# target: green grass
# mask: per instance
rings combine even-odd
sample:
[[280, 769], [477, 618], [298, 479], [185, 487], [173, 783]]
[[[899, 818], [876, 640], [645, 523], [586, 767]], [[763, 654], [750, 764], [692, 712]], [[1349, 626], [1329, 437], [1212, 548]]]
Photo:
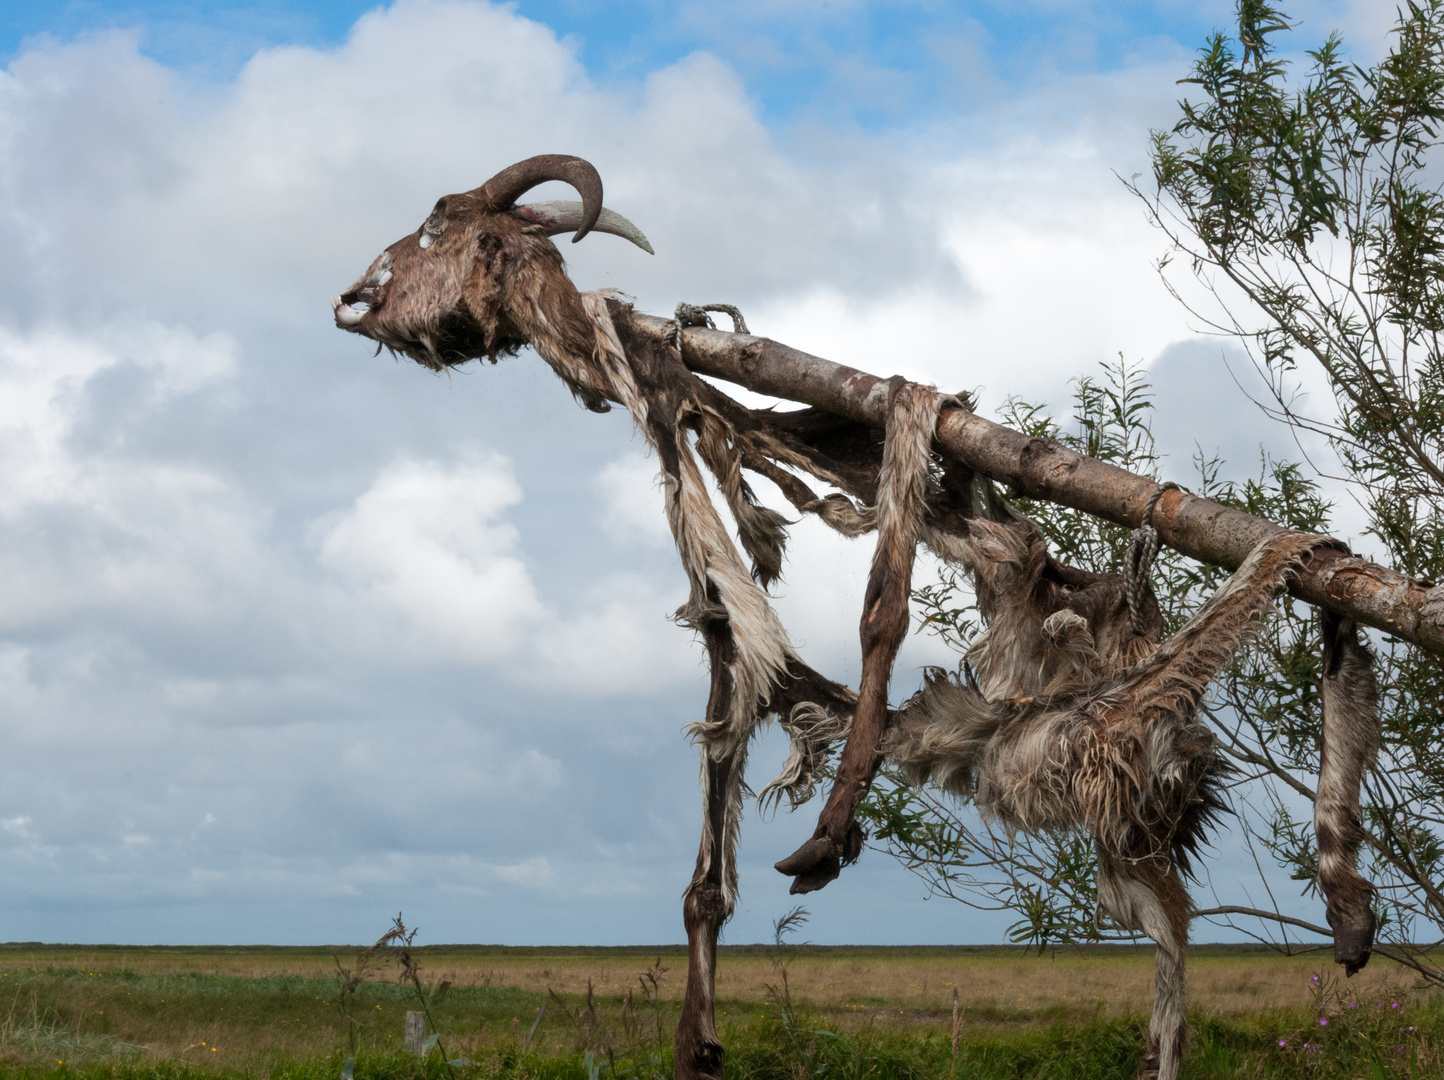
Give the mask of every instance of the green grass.
[[[655, 1004], [609, 991], [549, 998], [545, 990], [495, 983], [495, 953], [433, 1011], [448, 1055], [472, 1061], [451, 1073], [436, 1053], [422, 1060], [399, 1049], [405, 1012], [417, 1002], [387, 968], [358, 989], [350, 1024], [339, 1009], [332, 951], [314, 950], [303, 965], [292, 954], [223, 952], [29, 950], [24, 963], [0, 948], [0, 1077], [59, 1076], [154, 1080], [223, 1080], [269, 1076], [283, 1080], [339, 1080], [353, 1043], [355, 1080], [643, 1080], [670, 1076], [670, 1048], [678, 1002], [665, 996]], [[1106, 1004], [968, 1005], [956, 1063], [951, 1055], [951, 1017], [937, 982], [928, 1006], [886, 995], [884, 984], [914, 993], [905, 978], [872, 953], [851, 986], [830, 981], [835, 997], [823, 1005], [799, 998], [786, 1014], [763, 995], [725, 997], [718, 1005], [729, 1080], [1014, 1080], [1130, 1079], [1143, 1046], [1146, 1010], [1119, 1011]], [[1377, 990], [1384, 983], [1335, 982], [1326, 969], [1316, 985], [1304, 970], [1286, 967], [1290, 984], [1308, 987], [1315, 1000], [1227, 1015], [1202, 1006], [1193, 1015], [1194, 1038], [1183, 1067], [1184, 1080], [1248, 1077], [1356, 1080], [1444, 1077], [1444, 1000], [1427, 991]], [[619, 986], [652, 961], [647, 950], [606, 956]], [[548, 978], [583, 951], [560, 950], [533, 957]], [[457, 975], [453, 955], [427, 954], [429, 981]], [[1252, 976], [1269, 959], [1256, 954], [1239, 954], [1238, 971]], [[915, 973], [923, 957], [898, 951], [897, 971]], [[1129, 958], [1123, 953], [1099, 954], [1100, 971]], [[549, 1005], [533, 1043], [526, 1037], [543, 1002]], [[1059, 969], [1046, 960], [1028, 969], [1037, 979]], [[1018, 962], [1015, 953], [998, 953], [998, 964]]]
[[[970, 1038], [962, 1044], [954, 1074], [948, 1038], [936, 1032], [908, 1032], [867, 1029], [851, 1033], [787, 1032], [774, 1022], [729, 1027], [723, 1031], [729, 1050], [726, 1073], [729, 1080], [795, 1080], [799, 1078], [931, 1080], [952, 1075], [970, 1080], [1123, 1080], [1133, 1075], [1142, 1043], [1144, 1022], [1141, 1018], [1129, 1021], [1107, 1020]], [[1272, 1078], [1425, 1077], [1441, 1075], [1412, 1057], [1377, 1059], [1362, 1055], [1345, 1060], [1325, 1053], [1308, 1059], [1277, 1052], [1272, 1032], [1257, 1025], [1209, 1022], [1199, 1025], [1182, 1073], [1185, 1080], [1225, 1080], [1243, 1075]], [[6, 1076], [64, 1076], [145, 1080], [225, 1080], [229, 1077], [267, 1075], [280, 1080], [338, 1080], [343, 1066], [342, 1052], [237, 1067], [206, 1067], [189, 1062], [112, 1060], [64, 1065], [34, 1064], [5, 1068]], [[591, 1080], [594, 1068], [598, 1077], [670, 1076], [670, 1056], [649, 1051], [645, 1056], [623, 1055], [610, 1061], [605, 1054], [588, 1055], [575, 1049], [557, 1048], [544, 1053], [501, 1050], [483, 1055], [474, 1066], [457, 1069], [458, 1076], [512, 1080]], [[447, 1069], [436, 1055], [424, 1062], [406, 1053], [360, 1053], [354, 1063], [354, 1076], [382, 1080], [449, 1080]]]

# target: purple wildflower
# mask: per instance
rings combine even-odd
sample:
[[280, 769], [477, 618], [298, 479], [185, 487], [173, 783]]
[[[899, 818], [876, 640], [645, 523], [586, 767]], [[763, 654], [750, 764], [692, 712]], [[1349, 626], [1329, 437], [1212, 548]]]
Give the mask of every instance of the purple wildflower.
[[1280, 1038], [1278, 1041], [1278, 1045], [1281, 1047], [1285, 1047], [1287, 1044], [1287, 1038]]
[[1316, 974], [1310, 977], [1310, 984], [1315, 985], [1319, 983], [1320, 979], [1319, 975]]
[[1327, 1017], [1319, 1017], [1319, 1026], [1327, 1026], [1329, 1021]]

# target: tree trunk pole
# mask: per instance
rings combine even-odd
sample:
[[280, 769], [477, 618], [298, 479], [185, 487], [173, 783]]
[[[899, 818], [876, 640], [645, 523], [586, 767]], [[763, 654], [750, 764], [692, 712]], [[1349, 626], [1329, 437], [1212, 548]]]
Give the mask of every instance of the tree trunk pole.
[[[937, 448], [1020, 495], [1068, 506], [1130, 528], [1138, 526], [1144, 505], [1156, 485], [1151, 480], [1076, 453], [1051, 440], [1035, 439], [964, 409], [949, 406], [940, 416], [935, 440]], [[730, 381], [761, 394], [811, 405], [878, 428], [886, 426], [888, 380], [808, 354], [769, 339], [700, 328], [683, 330], [683, 361], [696, 373]], [[1294, 596], [1444, 656], [1444, 586], [1409, 578], [1388, 568], [1328, 547], [1316, 550], [1289, 591]], [[1281, 526], [1211, 500], [1169, 489], [1163, 493], [1151, 519], [1164, 543], [1199, 561], [1235, 570], [1258, 543], [1283, 531]], [[661, 338], [675, 325], [671, 320], [635, 313], [637, 329]]]

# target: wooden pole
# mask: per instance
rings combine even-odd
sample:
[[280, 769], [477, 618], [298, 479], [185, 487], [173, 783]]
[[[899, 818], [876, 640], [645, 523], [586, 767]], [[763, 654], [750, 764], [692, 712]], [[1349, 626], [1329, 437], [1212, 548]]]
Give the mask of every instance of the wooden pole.
[[426, 1013], [420, 1010], [408, 1010], [405, 1017], [404, 1048], [408, 1051], [415, 1054], [422, 1054], [425, 1043]]
[[[1127, 527], [1137, 527], [1145, 503], [1157, 485], [1151, 480], [1076, 453], [1051, 440], [1035, 439], [964, 409], [949, 406], [938, 420], [936, 447], [1018, 494], [1075, 508]], [[796, 350], [767, 338], [689, 327], [683, 331], [683, 360], [696, 373], [733, 382], [759, 393], [814, 406], [878, 428], [884, 427], [888, 395], [888, 380]], [[1294, 596], [1444, 656], [1444, 586], [1413, 579], [1335, 548], [1323, 547], [1312, 555], [1290, 590]], [[1196, 560], [1235, 570], [1257, 544], [1283, 531], [1279, 525], [1213, 501], [1170, 489], [1163, 493], [1151, 519], [1163, 542]], [[671, 320], [635, 313], [635, 326], [661, 339], [674, 325]]]

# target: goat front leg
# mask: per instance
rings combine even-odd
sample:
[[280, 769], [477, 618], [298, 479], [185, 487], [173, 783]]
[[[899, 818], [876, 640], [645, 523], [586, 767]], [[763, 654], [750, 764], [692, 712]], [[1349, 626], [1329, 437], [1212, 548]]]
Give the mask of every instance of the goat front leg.
[[867, 584], [860, 627], [863, 663], [853, 726], [839, 762], [837, 776], [812, 837], [793, 854], [776, 864], [776, 870], [795, 879], [789, 892], [796, 894], [818, 890], [838, 876], [842, 865], [856, 861], [865, 838], [855, 815], [881, 763], [880, 744], [887, 717], [887, 693], [894, 662], [908, 627], [911, 578], [926, 489], [928, 454], [941, 400], [935, 390], [893, 378], [883, 459], [879, 479], [878, 536]]
[[1372, 903], [1375, 888], [1357, 872], [1357, 854], [1364, 835], [1361, 820], [1360, 794], [1363, 772], [1373, 764], [1379, 743], [1378, 688], [1372, 669], [1373, 655], [1360, 641], [1356, 624], [1325, 609], [1321, 611], [1322, 647], [1322, 737], [1319, 785], [1315, 802], [1315, 826], [1319, 857], [1319, 881], [1326, 900], [1326, 917], [1334, 933], [1335, 959], [1350, 977], [1367, 964], [1371, 954], [1375, 925]]
[[1156, 856], [1139, 859], [1119, 859], [1100, 850], [1097, 889], [1099, 904], [1122, 928], [1146, 933], [1156, 944], [1155, 998], [1148, 1031], [1149, 1046], [1137, 1069], [1137, 1080], [1176, 1080], [1188, 1034], [1186, 1007], [1186, 953], [1191, 901], [1174, 865]]
[[[683, 915], [688, 944], [688, 969], [681, 1016], [674, 1041], [674, 1073], [677, 1080], [721, 1080], [725, 1053], [715, 1027], [715, 972], [717, 941], [721, 927], [734, 911], [736, 891], [735, 858], [747, 740], [745, 734], [729, 745], [705, 745], [701, 746], [704, 822], [694, 875], [684, 894]], [[709, 727], [730, 713], [734, 691], [730, 666], [735, 654], [735, 644], [726, 621], [711, 620], [702, 628], [711, 668], [711, 686], [706, 715]]]
[[901, 600], [870, 578], [861, 631], [864, 659], [853, 725], [839, 762], [836, 778], [812, 838], [790, 856], [776, 864], [777, 871], [795, 878], [790, 890], [794, 895], [818, 890], [838, 876], [842, 865], [856, 861], [865, 838], [854, 814], [866, 795], [881, 760], [879, 747], [887, 716], [887, 689], [894, 661], [908, 625], [907, 585], [903, 584]]

